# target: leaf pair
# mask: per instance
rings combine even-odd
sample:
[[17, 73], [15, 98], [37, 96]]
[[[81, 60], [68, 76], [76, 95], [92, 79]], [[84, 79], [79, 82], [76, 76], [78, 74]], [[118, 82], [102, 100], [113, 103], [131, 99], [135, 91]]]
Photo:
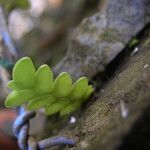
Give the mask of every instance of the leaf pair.
[[83, 77], [78, 80], [72, 85], [72, 81], [71, 77], [68, 73], [64, 72], [62, 72], [54, 81], [53, 78], [53, 74], [51, 70], [47, 65], [42, 65], [36, 72], [36, 70], [30, 58], [29, 57], [25, 57], [21, 59], [15, 64], [15, 65], [13, 69], [12, 76], [13, 80], [8, 83], [8, 87], [12, 89], [13, 90], [15, 90], [7, 96], [5, 103], [6, 107], [10, 107], [19, 106], [25, 103], [27, 103], [27, 108], [31, 110], [35, 110], [41, 108], [45, 108], [46, 113], [50, 115], [60, 112], [61, 115], [65, 115], [70, 113], [76, 110], [90, 95], [93, 91], [93, 87], [90, 85], [88, 85], [88, 81], [86, 77]]

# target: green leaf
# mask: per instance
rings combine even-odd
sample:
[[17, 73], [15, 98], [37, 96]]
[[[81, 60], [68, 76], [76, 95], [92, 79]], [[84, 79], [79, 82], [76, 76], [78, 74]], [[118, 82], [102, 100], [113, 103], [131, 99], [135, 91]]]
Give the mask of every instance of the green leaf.
[[93, 85], [89, 85], [83, 98], [85, 100], [87, 100], [91, 94], [92, 92], [93, 94], [94, 88], [91, 86]]
[[62, 73], [55, 79], [54, 84], [54, 92], [57, 97], [64, 97], [69, 95], [71, 89], [72, 81], [71, 77], [68, 73], [64, 72]]
[[45, 95], [47, 96], [43, 96], [37, 97], [33, 99], [28, 103], [27, 108], [29, 110], [35, 110], [43, 107], [49, 105], [55, 101], [56, 99], [51, 95]]
[[43, 94], [52, 92], [54, 83], [53, 82], [53, 76], [52, 72], [48, 66], [49, 65], [42, 65], [38, 70], [36, 73], [36, 78], [35, 87], [36, 91], [40, 94]]
[[15, 65], [13, 69], [13, 73], [12, 74], [14, 82], [22, 89], [33, 88], [35, 81], [35, 68], [30, 58], [29, 57], [25, 57], [21, 59], [15, 64]]
[[46, 107], [45, 111], [47, 115], [51, 115], [57, 113], [62, 109], [66, 106], [64, 105], [67, 105], [69, 103], [66, 99], [65, 101], [60, 101], [53, 104], [50, 104], [50, 105]]
[[20, 89], [16, 83], [14, 82], [16, 81], [10, 80], [12, 81], [8, 82], [7, 87], [13, 90], [17, 90], [16, 91], [20, 90]]
[[86, 77], [83, 77], [81, 78], [74, 83], [72, 87], [71, 94], [70, 95], [71, 99], [78, 99], [82, 98], [86, 91], [88, 87], [88, 81]]
[[25, 103], [35, 96], [35, 95], [34, 91], [30, 90], [23, 90], [21, 91], [14, 91], [10, 93], [7, 97], [5, 102], [5, 106], [9, 108], [10, 107], [20, 106], [21, 105]]
[[60, 116], [64, 116], [69, 114], [73, 112], [79, 108], [81, 104], [81, 102], [77, 101], [72, 103], [71, 103], [65, 107], [60, 111]]

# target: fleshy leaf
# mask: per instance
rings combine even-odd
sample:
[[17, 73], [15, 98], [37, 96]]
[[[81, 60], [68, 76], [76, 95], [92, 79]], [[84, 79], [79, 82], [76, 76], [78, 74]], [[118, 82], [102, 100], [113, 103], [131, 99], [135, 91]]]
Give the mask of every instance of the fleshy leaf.
[[20, 89], [25, 89], [33, 87], [35, 82], [35, 68], [30, 58], [28, 57], [23, 57], [25, 58], [20, 59], [15, 65], [13, 69], [13, 73], [12, 74], [14, 82], [20, 87], [22, 88]]
[[16, 83], [14, 82], [16, 81], [10, 80], [12, 81], [8, 82], [7, 87], [13, 90], [17, 90], [16, 91], [20, 90], [20, 89]]
[[64, 72], [62, 73], [55, 79], [54, 84], [54, 92], [57, 97], [64, 97], [69, 95], [71, 89], [72, 81], [71, 77], [68, 73]]
[[50, 105], [46, 107], [45, 111], [47, 115], [51, 115], [57, 113], [63, 108], [66, 107], [64, 106], [68, 104], [68, 103], [67, 99], [66, 101], [60, 101], [56, 103], [52, 104], [50, 104]]
[[53, 80], [53, 76], [52, 72], [48, 66], [46, 65], [42, 65], [38, 70], [36, 73], [36, 78], [35, 87], [36, 91], [40, 94], [50, 93], [53, 89], [53, 83], [54, 85]]
[[5, 102], [5, 106], [9, 108], [10, 107], [20, 106], [21, 105], [27, 102], [36, 95], [35, 94], [33, 91], [29, 90], [23, 90], [21, 91], [14, 91], [10, 93], [7, 97]]
[[85, 100], [87, 100], [91, 94], [94, 90], [95, 89], [91, 86], [93, 85], [89, 85], [83, 98]]
[[47, 95], [45, 96], [41, 96], [31, 100], [31, 102], [30, 100], [27, 106], [27, 109], [30, 110], [35, 110], [43, 107], [49, 105], [55, 101], [55, 98], [51, 95]]
[[88, 81], [86, 77], [83, 77], [81, 78], [74, 83], [72, 87], [71, 94], [70, 95], [71, 99], [78, 99], [82, 98], [86, 91], [88, 87]]
[[77, 102], [71, 103], [65, 107], [60, 111], [60, 116], [64, 116], [69, 114], [73, 112], [79, 108], [81, 104], [79, 101], [75, 101]]

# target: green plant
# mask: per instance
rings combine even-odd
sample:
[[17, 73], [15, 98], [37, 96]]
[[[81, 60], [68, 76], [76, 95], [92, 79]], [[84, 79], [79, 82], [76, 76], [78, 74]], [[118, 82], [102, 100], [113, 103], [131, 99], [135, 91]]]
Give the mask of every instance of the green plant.
[[53, 78], [53, 74], [51, 70], [47, 65], [43, 65], [36, 71], [34, 66], [30, 58], [29, 57], [25, 57], [21, 59], [15, 64], [15, 65], [12, 72], [12, 76], [13, 80], [12, 80], [8, 83], [8, 87], [13, 90], [7, 97], [5, 103], [6, 107], [10, 107], [19, 106], [23, 104], [27, 104], [27, 109], [31, 110], [35, 110], [41, 108], [45, 108], [45, 110], [46, 114], [51, 115], [60, 112], [60, 115], [65, 115], [69, 114], [79, 108], [83, 102], [87, 100], [87, 99], [93, 91], [93, 89], [92, 85], [88, 85], [88, 81], [86, 77], [82, 77], [73, 84], [72, 85], [72, 80], [70, 75], [66, 72], [62, 72], [54, 81]]
[[129, 48], [132, 48], [136, 46], [139, 42], [139, 40], [135, 38], [134, 38], [130, 41], [129, 46]]

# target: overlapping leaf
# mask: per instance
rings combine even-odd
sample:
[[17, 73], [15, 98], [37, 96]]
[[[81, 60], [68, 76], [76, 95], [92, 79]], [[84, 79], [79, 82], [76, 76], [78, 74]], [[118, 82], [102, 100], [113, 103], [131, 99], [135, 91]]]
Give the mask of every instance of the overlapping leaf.
[[72, 84], [72, 80], [70, 75], [68, 73], [64, 72], [62, 73], [56, 78], [54, 83], [55, 85], [54, 84], [55, 88], [54, 86], [54, 92], [57, 97], [64, 97], [69, 95], [71, 88]]
[[78, 80], [73, 84], [70, 96], [72, 99], [78, 99], [82, 98], [87, 90], [88, 86], [88, 81], [86, 77], [83, 77]]
[[31, 99], [35, 97], [36, 95], [36, 93], [34, 91], [30, 90], [23, 90], [19, 91], [14, 91], [10, 93], [7, 97], [7, 98], [5, 102], [6, 107], [10, 107], [19, 106], [27, 102]]
[[35, 88], [38, 93], [43, 94], [49, 93], [52, 92], [54, 84], [53, 81], [53, 75], [50, 69], [47, 65], [42, 65], [38, 70], [36, 74]]
[[78, 80], [72, 85], [72, 81], [71, 77], [68, 73], [64, 72], [59, 75], [54, 81], [53, 79], [53, 75], [51, 70], [47, 65], [43, 65], [36, 71], [34, 66], [30, 58], [28, 57], [24, 57], [17, 62], [13, 69], [12, 76], [13, 79], [8, 83], [8, 87], [13, 90], [7, 97], [5, 103], [6, 107], [10, 107], [19, 106], [23, 104], [27, 104], [27, 109], [31, 110], [35, 110], [41, 108], [45, 108], [45, 112], [49, 115], [51, 115], [60, 112], [61, 117], [62, 116], [67, 115], [79, 108], [85, 100], [87, 100], [93, 91], [93, 89], [92, 85], [88, 85], [88, 81], [86, 77], [83, 77]]
[[38, 97], [37, 97], [33, 99], [30, 100], [27, 106], [27, 109], [31, 110], [35, 110], [46, 106], [51, 104], [51, 103], [55, 102], [55, 97], [51, 95], [46, 95]]
[[13, 88], [14, 87], [15, 87], [19, 89], [24, 89], [33, 88], [35, 83], [35, 72], [36, 74], [35, 68], [30, 58], [26, 57], [23, 58], [17, 62], [13, 69], [12, 76], [13, 78], [13, 82], [11, 82], [11, 87], [14, 84]]

